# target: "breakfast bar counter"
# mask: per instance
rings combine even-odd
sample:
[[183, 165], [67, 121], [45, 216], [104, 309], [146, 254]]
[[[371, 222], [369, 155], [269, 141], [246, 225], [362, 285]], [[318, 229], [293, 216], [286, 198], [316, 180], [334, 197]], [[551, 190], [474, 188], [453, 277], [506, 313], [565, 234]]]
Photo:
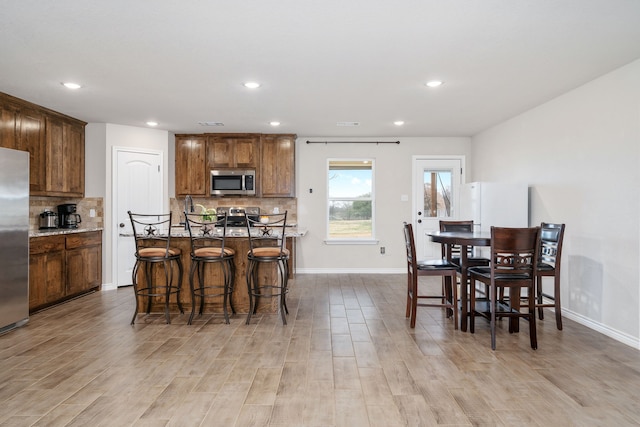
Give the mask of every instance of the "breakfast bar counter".
[[[249, 239], [245, 228], [232, 229], [227, 229], [225, 246], [235, 251], [234, 264], [235, 264], [234, 289], [232, 297], [232, 302], [236, 313], [245, 314], [249, 311], [248, 292], [246, 282], [247, 254], [249, 250]], [[172, 227], [171, 234], [171, 246], [180, 250], [183, 269], [180, 299], [186, 314], [191, 310], [191, 297], [189, 281], [189, 274], [191, 266], [189, 233], [184, 228]], [[291, 254], [289, 261], [290, 279], [295, 271], [296, 240], [307, 232], [293, 227], [285, 233], [286, 245]], [[222, 297], [207, 297], [203, 313], [208, 314], [213, 313], [222, 315]], [[258, 307], [258, 313], [276, 313], [278, 309], [278, 298], [262, 298]], [[223, 279], [219, 266], [213, 265], [206, 265], [205, 280], [210, 283], [222, 283]], [[259, 270], [260, 281], [274, 280], [277, 274], [276, 268]], [[164, 309], [164, 297], [153, 297], [151, 311], [153, 313], [162, 313]], [[176, 300], [173, 296], [170, 302], [170, 312], [175, 313], [179, 312]], [[162, 269], [158, 268], [154, 277], [156, 281], [164, 281]], [[140, 287], [145, 286], [144, 275], [140, 274], [137, 279]], [[178, 269], [174, 268], [174, 281], [178, 281]], [[146, 300], [139, 299], [140, 307], [146, 307]]]

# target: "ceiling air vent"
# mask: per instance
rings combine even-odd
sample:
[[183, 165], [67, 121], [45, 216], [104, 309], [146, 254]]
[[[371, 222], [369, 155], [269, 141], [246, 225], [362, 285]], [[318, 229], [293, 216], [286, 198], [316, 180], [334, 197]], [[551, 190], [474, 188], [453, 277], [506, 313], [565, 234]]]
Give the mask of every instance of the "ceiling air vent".
[[349, 127], [358, 126], [361, 124], [358, 122], [337, 122], [337, 126]]
[[202, 126], [224, 126], [224, 123], [220, 122], [210, 121], [205, 121], [203, 122], [197, 122]]

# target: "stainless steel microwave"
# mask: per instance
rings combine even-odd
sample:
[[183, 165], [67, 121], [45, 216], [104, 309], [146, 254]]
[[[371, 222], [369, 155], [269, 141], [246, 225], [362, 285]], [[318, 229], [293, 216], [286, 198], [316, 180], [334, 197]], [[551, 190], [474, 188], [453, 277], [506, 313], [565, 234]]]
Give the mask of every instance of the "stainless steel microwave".
[[255, 178], [256, 172], [254, 169], [216, 169], [210, 171], [210, 194], [216, 196], [240, 195], [247, 196], [251, 196], [256, 194], [256, 182]]

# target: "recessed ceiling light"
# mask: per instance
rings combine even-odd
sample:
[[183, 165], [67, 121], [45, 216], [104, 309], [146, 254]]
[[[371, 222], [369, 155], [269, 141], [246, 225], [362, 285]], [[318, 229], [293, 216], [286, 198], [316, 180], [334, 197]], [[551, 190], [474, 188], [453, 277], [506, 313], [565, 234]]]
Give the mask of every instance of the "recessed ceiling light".
[[279, 126], [281, 123], [278, 121], [271, 121], [269, 124], [272, 126]]
[[81, 85], [76, 83], [70, 82], [63, 82], [62, 85], [69, 89], [78, 89], [82, 87]]
[[153, 121], [150, 121], [146, 122], [147, 125], [153, 127], [157, 126], [158, 124], [157, 122]]
[[393, 124], [397, 126], [401, 126], [404, 125], [404, 121], [398, 120], [400, 121], [394, 121]]
[[247, 88], [251, 89], [255, 89], [261, 86], [260, 85], [260, 84], [256, 82], [245, 82], [244, 85]]
[[443, 82], [442, 81], [434, 80], [426, 83], [426, 86], [433, 88], [437, 87], [443, 84]]

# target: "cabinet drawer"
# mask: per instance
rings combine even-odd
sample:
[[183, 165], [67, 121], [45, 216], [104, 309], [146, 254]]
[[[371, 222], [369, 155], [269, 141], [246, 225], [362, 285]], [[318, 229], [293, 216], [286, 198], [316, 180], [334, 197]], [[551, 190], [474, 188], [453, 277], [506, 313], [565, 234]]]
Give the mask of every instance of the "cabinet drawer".
[[36, 237], [30, 238], [30, 246], [29, 251], [30, 255], [42, 254], [55, 251], [60, 251], [65, 249], [65, 235], [58, 235], [56, 236]]
[[81, 247], [100, 245], [102, 244], [101, 232], [87, 232], [85, 233], [79, 233], [66, 236], [66, 249], [73, 249]]

